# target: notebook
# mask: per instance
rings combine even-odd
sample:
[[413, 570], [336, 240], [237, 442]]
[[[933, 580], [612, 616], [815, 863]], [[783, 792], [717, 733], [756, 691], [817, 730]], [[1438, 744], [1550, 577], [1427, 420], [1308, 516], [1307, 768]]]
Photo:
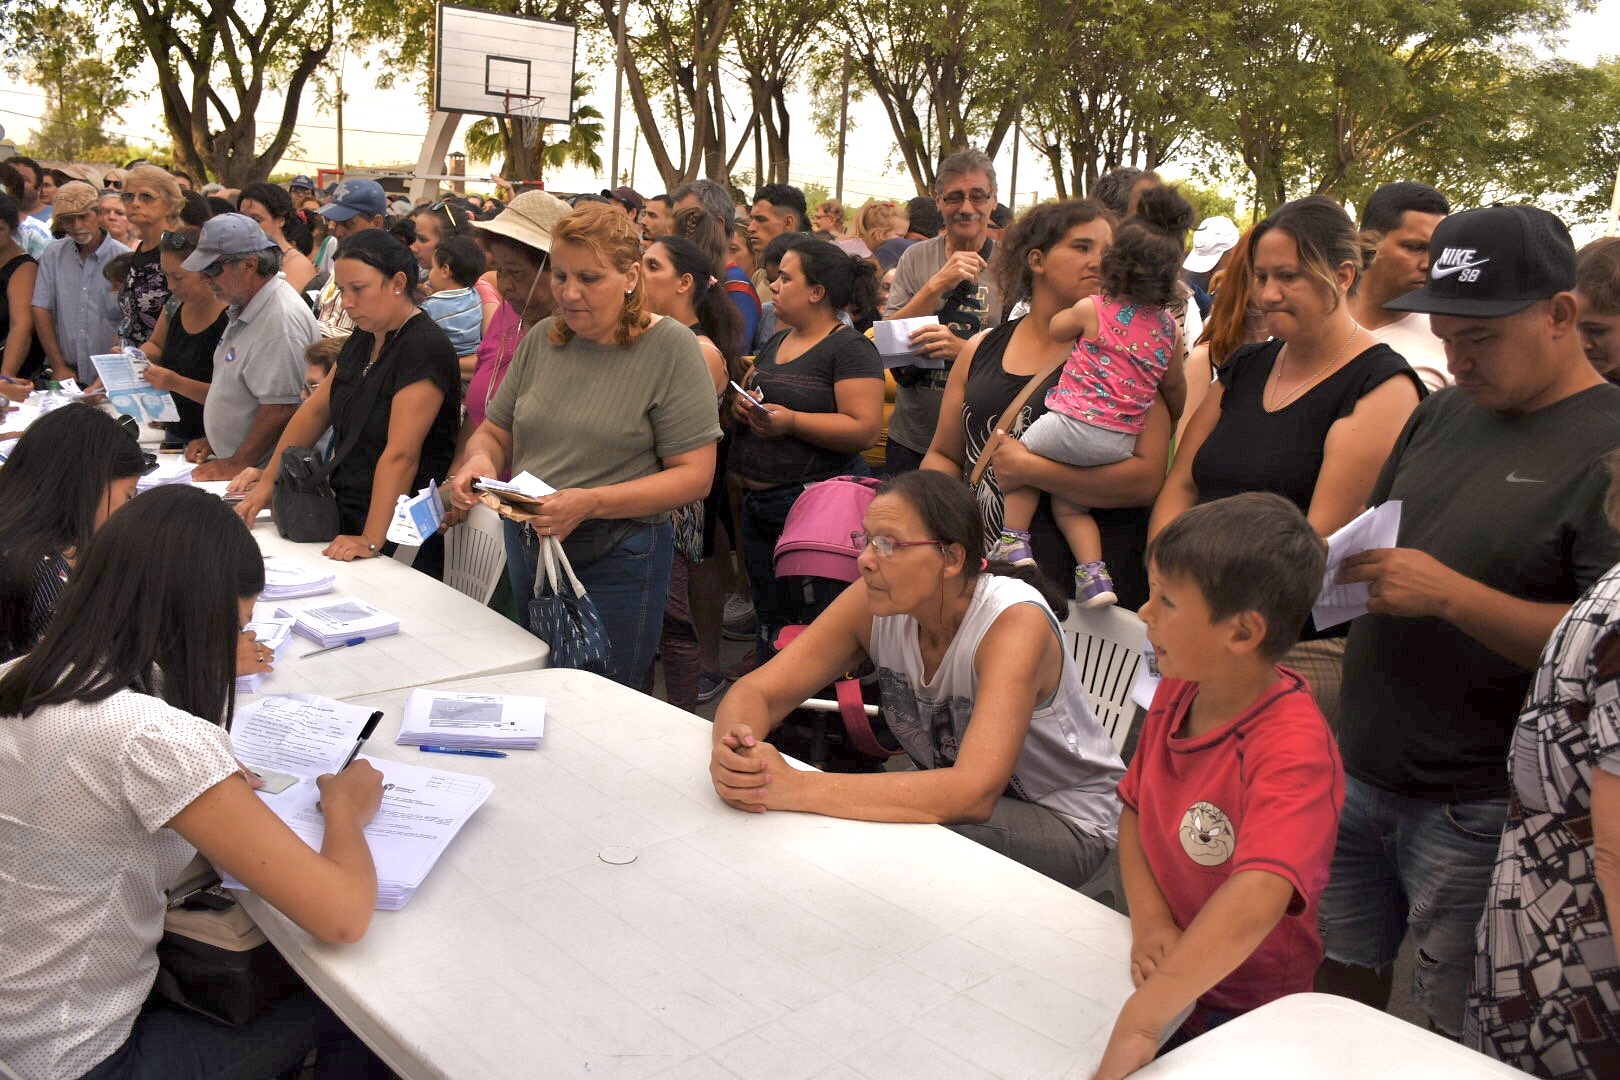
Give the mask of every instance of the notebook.
[[265, 585], [260, 598], [266, 601], [294, 599], [323, 594], [333, 591], [336, 579], [334, 573], [316, 568], [297, 556], [284, 555], [265, 559]]
[[537, 749], [544, 734], [545, 700], [541, 698], [493, 694], [477, 694], [420, 688], [414, 690], [407, 701], [397, 743], [404, 745], [432, 745], [463, 748], [514, 749]]
[[294, 629], [298, 634], [324, 647], [346, 643], [356, 638], [367, 640], [396, 634], [399, 629], [399, 619], [357, 597], [348, 596], [300, 607], [281, 606], [276, 609], [276, 616], [293, 618]]

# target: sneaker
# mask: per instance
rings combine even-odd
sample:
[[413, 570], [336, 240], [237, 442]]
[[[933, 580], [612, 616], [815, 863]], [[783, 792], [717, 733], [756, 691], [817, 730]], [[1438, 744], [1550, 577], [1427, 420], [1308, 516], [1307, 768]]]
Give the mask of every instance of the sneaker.
[[727, 598], [724, 609], [724, 622], [722, 632], [724, 639], [738, 641], [749, 641], [754, 639], [758, 631], [757, 617], [751, 602], [748, 598], [732, 593]]
[[706, 670], [699, 672], [697, 700], [700, 704], [709, 702], [721, 693], [730, 681], [724, 673], [713, 671]]
[[1081, 609], [1092, 609], [1115, 604], [1117, 599], [1112, 579], [1103, 561], [1081, 563], [1075, 571], [1076, 587], [1075, 600]]
[[987, 555], [988, 560], [994, 562], [1005, 562], [1020, 566], [1031, 566], [1035, 564], [1028, 532], [1017, 530], [1004, 530]]

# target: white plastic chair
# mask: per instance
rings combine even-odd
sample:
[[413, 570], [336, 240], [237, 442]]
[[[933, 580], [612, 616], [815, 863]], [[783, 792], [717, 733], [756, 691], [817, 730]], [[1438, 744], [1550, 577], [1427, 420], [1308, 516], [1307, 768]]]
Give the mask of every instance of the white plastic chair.
[[1134, 612], [1115, 606], [1089, 610], [1074, 607], [1061, 625], [1066, 646], [1076, 664], [1097, 718], [1122, 753], [1136, 710], [1131, 693], [1142, 658], [1145, 626]]
[[497, 513], [482, 505], [474, 505], [462, 525], [448, 530], [445, 536], [445, 583], [482, 604], [487, 605], [506, 566], [506, 556], [502, 521]]

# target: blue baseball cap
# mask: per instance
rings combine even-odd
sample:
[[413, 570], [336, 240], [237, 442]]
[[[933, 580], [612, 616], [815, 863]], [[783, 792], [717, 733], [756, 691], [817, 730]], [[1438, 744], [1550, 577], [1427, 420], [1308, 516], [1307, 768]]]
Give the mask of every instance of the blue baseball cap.
[[288, 184], [289, 190], [303, 189], [313, 192], [315, 185], [313, 179], [306, 175], [298, 175]]
[[381, 185], [374, 181], [366, 179], [347, 179], [338, 184], [328, 204], [320, 208], [319, 213], [330, 220], [338, 222], [346, 221], [358, 215], [375, 216], [385, 215], [387, 211], [387, 197]]
[[211, 218], [203, 225], [197, 248], [182, 262], [182, 269], [189, 272], [198, 272], [206, 269], [222, 258], [255, 254], [277, 246], [257, 223], [241, 213], [224, 213]]

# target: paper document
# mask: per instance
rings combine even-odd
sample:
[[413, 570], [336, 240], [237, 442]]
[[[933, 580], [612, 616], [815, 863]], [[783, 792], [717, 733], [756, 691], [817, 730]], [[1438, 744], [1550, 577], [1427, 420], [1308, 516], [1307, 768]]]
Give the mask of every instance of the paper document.
[[265, 585], [260, 598], [267, 601], [292, 599], [323, 594], [332, 591], [336, 579], [334, 573], [318, 569], [297, 556], [285, 555], [265, 559]]
[[535, 499], [555, 493], [555, 489], [545, 482], [524, 470], [507, 481], [481, 476], [474, 486], [478, 488], [500, 494], [514, 494], [530, 499]]
[[178, 421], [180, 417], [172, 394], [154, 388], [147, 382], [144, 374], [146, 362], [144, 355], [138, 361], [127, 353], [91, 355], [91, 359], [109, 399], [115, 408], [143, 423], [166, 421]]
[[910, 343], [911, 333], [925, 326], [940, 325], [937, 316], [930, 315], [901, 319], [888, 319], [873, 323], [874, 342], [886, 368], [913, 366], [922, 368], [941, 369], [946, 366], [943, 360], [921, 356], [912, 351]]
[[342, 643], [357, 637], [369, 639], [396, 634], [399, 629], [399, 620], [357, 597], [349, 596], [301, 607], [277, 607], [276, 616], [293, 618], [295, 632], [325, 647]]
[[419, 547], [428, 539], [437, 534], [444, 517], [444, 504], [436, 481], [430, 480], [429, 484], [414, 496], [401, 495], [397, 502], [394, 518], [385, 534], [388, 540], [405, 547]]
[[247, 765], [263, 767], [309, 779], [338, 769], [351, 752], [361, 731], [372, 714], [369, 710], [312, 694], [270, 696], [238, 707], [229, 730], [235, 754]]
[[493, 694], [486, 695], [416, 688], [407, 701], [397, 743], [405, 745], [435, 745], [469, 748], [512, 749], [536, 749], [544, 734], [545, 700], [541, 698]]
[[[385, 788], [380, 809], [364, 831], [378, 874], [378, 909], [397, 910], [407, 903], [457, 833], [493, 791], [493, 783], [484, 777], [362, 756], [382, 773]], [[294, 832], [317, 852], [323, 843], [325, 820], [318, 806], [319, 790], [312, 781], [302, 782], [278, 795], [260, 797]], [[227, 876], [223, 881], [224, 887], [239, 889], [244, 886]]]
[[158, 457], [156, 467], [151, 471], [139, 477], [137, 481], [137, 493], [143, 493], [159, 486], [190, 483], [194, 464], [177, 455], [163, 455]]
[[732, 379], [730, 385], [748, 406], [768, 413], [761, 401], [761, 398]]
[[[289, 618], [256, 618], [243, 628], [255, 633], [255, 641], [273, 654], [273, 666], [278, 665], [286, 658], [293, 638], [293, 620]], [[255, 672], [249, 674], [236, 676], [236, 694], [256, 694], [269, 673]]]
[[1339, 584], [1334, 580], [1348, 556], [1367, 551], [1397, 546], [1401, 514], [1401, 500], [1390, 500], [1361, 514], [1328, 538], [1329, 552], [1322, 590], [1313, 610], [1314, 626], [1321, 631], [1367, 613], [1371, 585], [1366, 582]]

